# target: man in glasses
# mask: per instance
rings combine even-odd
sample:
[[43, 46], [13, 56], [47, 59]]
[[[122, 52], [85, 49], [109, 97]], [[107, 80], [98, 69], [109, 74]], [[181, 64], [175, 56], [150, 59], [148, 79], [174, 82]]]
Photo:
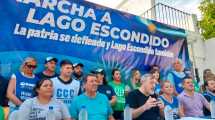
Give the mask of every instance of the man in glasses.
[[45, 60], [45, 65], [46, 69], [43, 71], [37, 74], [37, 77], [41, 79], [46, 78], [52, 78], [57, 76], [59, 75], [55, 72], [56, 68], [56, 65], [58, 61], [57, 58], [51, 57], [47, 57]]
[[39, 79], [35, 76], [34, 72], [35, 68], [36, 70], [37, 64], [36, 60], [32, 57], [27, 57], [22, 64], [21, 67], [20, 71], [16, 72], [12, 75], [10, 80], [9, 83], [7, 91], [7, 96], [10, 101], [9, 104], [10, 109], [10, 113], [18, 109], [18, 108], [22, 103], [24, 101], [27, 99], [32, 98], [34, 94], [33, 93], [33, 89], [35, 85], [38, 80]]

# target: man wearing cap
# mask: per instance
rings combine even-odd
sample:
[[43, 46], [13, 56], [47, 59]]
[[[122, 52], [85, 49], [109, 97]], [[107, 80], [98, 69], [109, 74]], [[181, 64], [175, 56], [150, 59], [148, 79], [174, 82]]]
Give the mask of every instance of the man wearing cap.
[[73, 64], [74, 69], [73, 78], [77, 80], [82, 81], [83, 79], [83, 69], [84, 65], [81, 63], [77, 63]]
[[58, 76], [58, 75], [55, 71], [57, 62], [58, 62], [57, 58], [51, 57], [47, 57], [45, 60], [45, 65], [46, 69], [43, 71], [37, 74], [36, 74], [39, 79], [48, 78], [52, 78]]
[[80, 82], [74, 79], [73, 80], [71, 76], [73, 72], [73, 63], [68, 60], [62, 60], [60, 63], [60, 75], [57, 77], [51, 79], [53, 83], [54, 90], [53, 97], [57, 99], [62, 100], [67, 106], [68, 107], [70, 106], [74, 97], [79, 95], [81, 92], [80, 86]]
[[114, 105], [116, 102], [116, 95], [113, 88], [109, 85], [108, 84], [106, 79], [106, 75], [104, 70], [102, 69], [97, 69], [93, 72], [96, 74], [98, 86], [98, 92], [99, 92], [106, 95], [107, 96], [109, 101], [111, 105]]

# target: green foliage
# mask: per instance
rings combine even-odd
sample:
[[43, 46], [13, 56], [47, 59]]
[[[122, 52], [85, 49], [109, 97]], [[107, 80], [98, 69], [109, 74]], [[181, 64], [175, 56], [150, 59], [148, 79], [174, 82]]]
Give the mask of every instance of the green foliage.
[[199, 25], [202, 30], [202, 34], [205, 39], [211, 39], [209, 38], [215, 37], [215, 0], [203, 0], [200, 5], [199, 8], [201, 10], [202, 14], [202, 19], [199, 23]]

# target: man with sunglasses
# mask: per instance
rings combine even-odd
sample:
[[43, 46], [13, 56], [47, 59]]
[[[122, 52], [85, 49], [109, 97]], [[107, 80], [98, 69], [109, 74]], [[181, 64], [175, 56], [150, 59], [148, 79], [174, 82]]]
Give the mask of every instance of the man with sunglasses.
[[33, 89], [36, 83], [39, 79], [35, 76], [34, 71], [36, 69], [37, 65], [37, 63], [35, 59], [31, 57], [27, 57], [22, 64], [21, 67], [20, 71], [16, 72], [12, 75], [10, 80], [9, 83], [7, 91], [7, 96], [10, 101], [9, 104], [10, 109], [10, 113], [14, 111], [15, 110], [17, 110], [20, 105], [27, 99], [31, 98], [34, 96]]
[[44, 71], [40, 72], [37, 74], [36, 74], [38, 78], [42, 79], [45, 78], [52, 78], [58, 76], [58, 75], [55, 71], [56, 69], [56, 65], [58, 61], [57, 58], [51, 57], [47, 57], [45, 60], [45, 65], [46, 69]]

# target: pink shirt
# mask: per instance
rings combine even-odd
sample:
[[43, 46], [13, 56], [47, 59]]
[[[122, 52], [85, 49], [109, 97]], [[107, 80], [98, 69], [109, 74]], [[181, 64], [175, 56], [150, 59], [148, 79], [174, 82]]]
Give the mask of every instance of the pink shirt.
[[203, 111], [203, 106], [205, 106], [209, 105], [208, 101], [206, 100], [202, 94], [196, 92], [195, 91], [193, 96], [191, 96], [187, 95], [184, 90], [178, 97], [179, 103], [180, 106], [181, 104], [184, 108], [184, 113], [186, 117], [199, 117], [204, 116]]

